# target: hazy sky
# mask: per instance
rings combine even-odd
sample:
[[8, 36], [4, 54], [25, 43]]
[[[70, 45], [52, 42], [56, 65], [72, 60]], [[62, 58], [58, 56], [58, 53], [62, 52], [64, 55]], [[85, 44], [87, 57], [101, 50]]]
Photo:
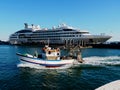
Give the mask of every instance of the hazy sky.
[[120, 0], [0, 0], [0, 40], [8, 40], [10, 34], [11, 34], [19, 30], [24, 28], [24, 23], [33, 24], [39, 25], [44, 28], [45, 27], [50, 28], [53, 26], [58, 26], [58, 24], [63, 23], [65, 23], [69, 25], [74, 27], [79, 28], [82, 30], [87, 30], [92, 34], [96, 34], [105, 33], [109, 35], [111, 35], [114, 37], [110, 40], [120, 40]]

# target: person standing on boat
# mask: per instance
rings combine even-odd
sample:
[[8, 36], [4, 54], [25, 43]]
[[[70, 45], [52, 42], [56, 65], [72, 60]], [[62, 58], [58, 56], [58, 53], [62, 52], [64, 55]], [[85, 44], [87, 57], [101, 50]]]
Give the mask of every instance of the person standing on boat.
[[34, 56], [37, 57], [38, 57], [38, 52], [36, 50]]
[[83, 58], [82, 60], [81, 52], [78, 52], [77, 57], [78, 62], [83, 63]]

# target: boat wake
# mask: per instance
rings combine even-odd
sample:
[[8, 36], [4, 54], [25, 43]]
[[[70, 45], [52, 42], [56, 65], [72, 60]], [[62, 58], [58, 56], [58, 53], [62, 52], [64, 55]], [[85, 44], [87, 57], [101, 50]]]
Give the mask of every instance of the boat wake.
[[90, 56], [92, 57], [87, 57], [83, 58], [84, 62], [82, 63], [78, 63], [73, 66], [73, 68], [79, 67], [83, 67], [81, 68], [86, 67], [84, 68], [89, 67], [98, 67], [111, 66], [120, 66], [120, 56], [108, 56], [104, 57], [96, 56]]
[[[70, 67], [85, 67], [90, 66], [88, 67], [92, 66], [90, 67], [95, 66], [119, 66], [120, 64], [120, 56], [111, 56], [101, 57], [97, 56], [93, 56], [91, 57], [87, 57], [83, 58], [84, 62], [85, 63], [76, 63], [73, 65], [67, 65], [63, 67], [55, 68], [48, 68], [51, 69], [66, 69]], [[38, 65], [37, 65], [25, 63], [20, 63], [16, 66], [19, 67], [26, 67], [38, 69], [49, 69]]]
[[85, 62], [84, 63], [85, 65], [89, 64], [87, 65], [97, 65], [101, 66], [102, 64], [102, 66], [105, 65], [120, 65], [120, 56], [111, 56], [101, 57], [97, 56], [93, 56], [91, 57], [87, 57], [83, 58]]

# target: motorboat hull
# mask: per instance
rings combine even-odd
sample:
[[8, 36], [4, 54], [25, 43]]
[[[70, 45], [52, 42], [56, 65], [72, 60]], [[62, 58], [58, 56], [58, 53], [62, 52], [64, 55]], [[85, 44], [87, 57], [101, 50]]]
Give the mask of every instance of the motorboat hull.
[[37, 65], [41, 66], [45, 68], [56, 68], [63, 67], [67, 65], [67, 66], [71, 66], [77, 61], [75, 59], [71, 59], [67, 60], [69, 59], [59, 60], [46, 60], [41, 58], [31, 57], [30, 57], [20, 54], [17, 53], [17, 55], [18, 55], [21, 62], [24, 63], [30, 64]]

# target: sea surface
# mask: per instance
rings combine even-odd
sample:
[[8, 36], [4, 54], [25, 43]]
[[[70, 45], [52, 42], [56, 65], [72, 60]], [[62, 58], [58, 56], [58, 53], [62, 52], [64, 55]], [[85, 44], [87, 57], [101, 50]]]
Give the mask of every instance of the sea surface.
[[[82, 56], [85, 62], [84, 64], [79, 64], [72, 67], [68, 69], [40, 69], [39, 67], [24, 65], [26, 64], [21, 64], [17, 56], [16, 57], [16, 52], [23, 53], [29, 53], [34, 54], [35, 50], [36, 51], [40, 52], [41, 47], [23, 46], [22, 46], [1, 45], [0, 46], [0, 90], [92, 90], [112, 81], [120, 79], [120, 49], [102, 49], [90, 48], [82, 49]], [[66, 50], [65, 50], [60, 51], [64, 54], [69, 52]]]

